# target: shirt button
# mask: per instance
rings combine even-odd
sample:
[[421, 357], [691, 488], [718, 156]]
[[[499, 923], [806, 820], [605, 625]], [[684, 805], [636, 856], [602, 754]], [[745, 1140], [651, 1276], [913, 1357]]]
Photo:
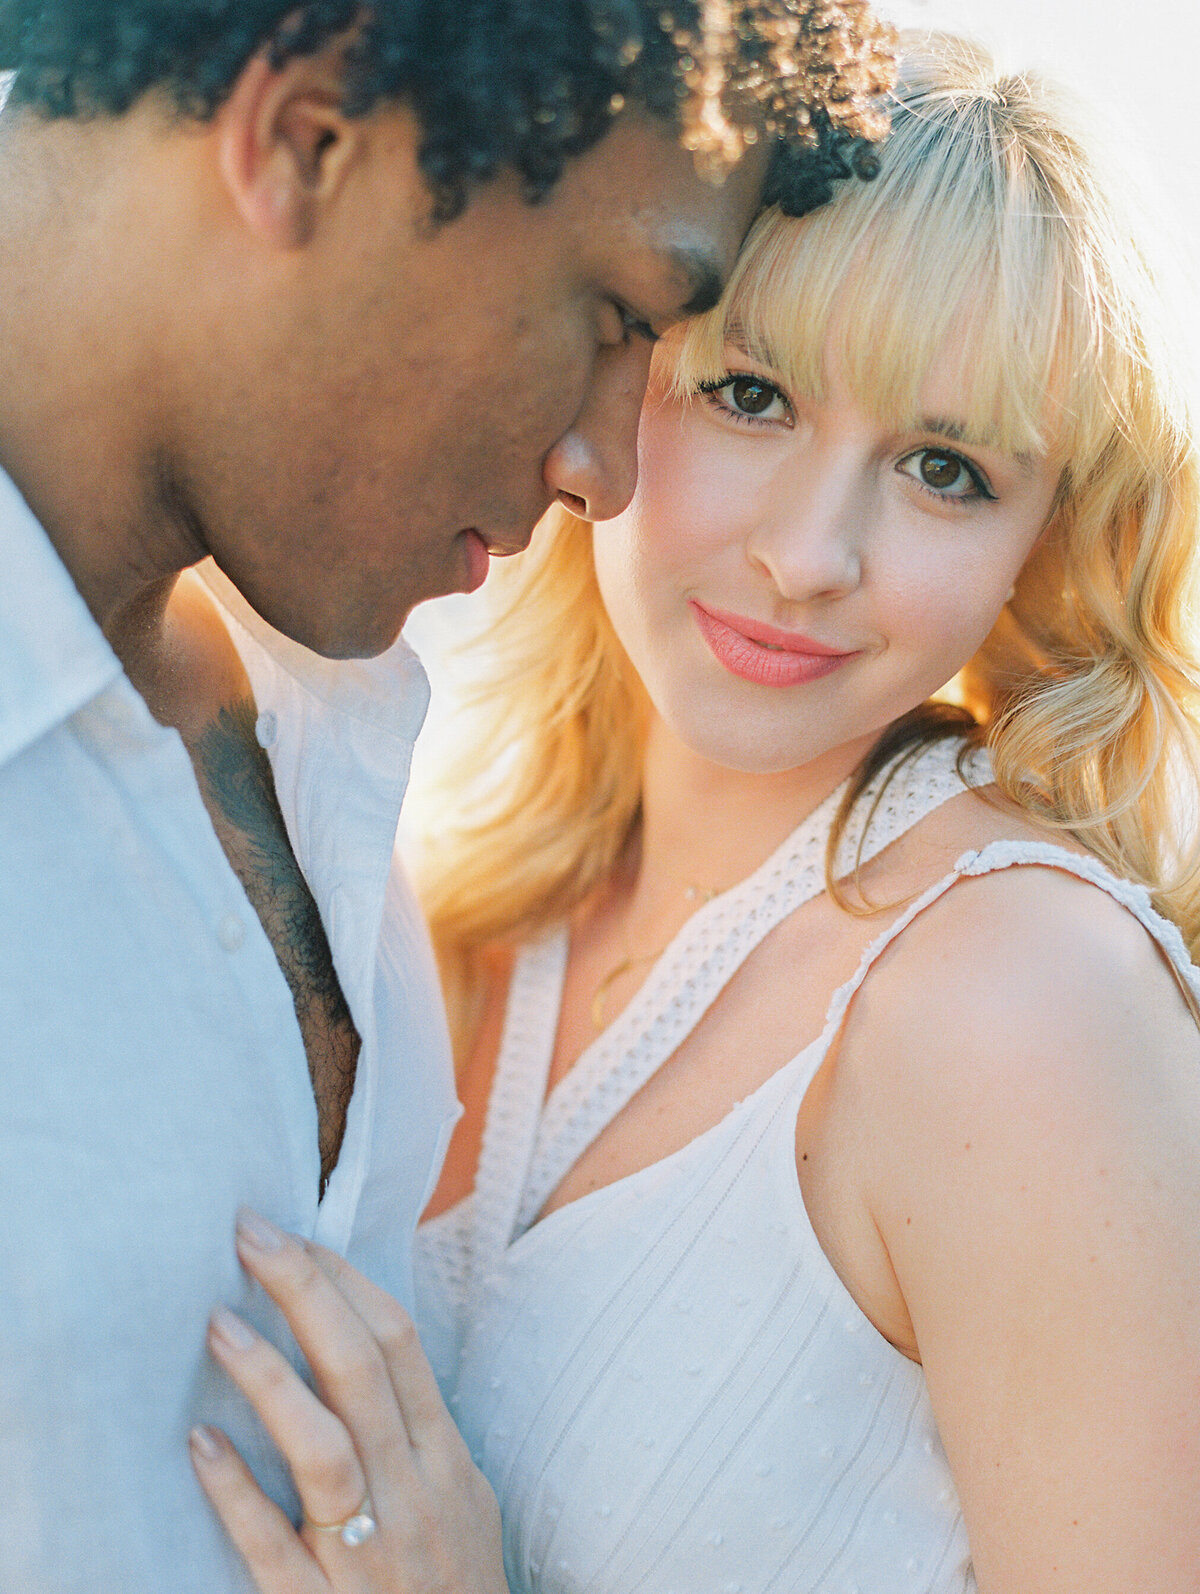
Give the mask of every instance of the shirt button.
[[246, 933], [244, 924], [241, 918], [235, 914], [229, 913], [224, 916], [219, 924], [217, 934], [220, 945], [227, 952], [232, 953], [238, 951], [244, 944]]
[[260, 747], [267, 749], [273, 746], [277, 738], [278, 728], [277, 716], [272, 710], [265, 710], [258, 716], [256, 724], [256, 737]]

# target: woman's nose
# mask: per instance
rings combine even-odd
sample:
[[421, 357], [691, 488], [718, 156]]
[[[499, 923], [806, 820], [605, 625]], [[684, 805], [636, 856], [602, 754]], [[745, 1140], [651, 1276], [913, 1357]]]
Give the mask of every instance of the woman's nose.
[[864, 532], [870, 512], [869, 494], [853, 470], [820, 467], [819, 461], [806, 461], [806, 468], [775, 481], [763, 500], [762, 511], [746, 542], [749, 559], [767, 571], [781, 595], [792, 602], [841, 596], [856, 589], [861, 582]]
[[547, 487], [572, 513], [590, 521], [604, 521], [621, 514], [632, 498], [637, 479], [637, 443], [638, 423], [650, 368], [651, 344], [635, 336], [624, 344], [598, 350], [591, 385], [572, 424], [547, 453], [542, 470]]

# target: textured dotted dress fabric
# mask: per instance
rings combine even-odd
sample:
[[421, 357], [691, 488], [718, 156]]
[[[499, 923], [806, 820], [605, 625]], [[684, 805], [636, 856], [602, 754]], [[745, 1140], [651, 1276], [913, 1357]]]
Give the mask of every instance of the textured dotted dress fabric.
[[[1188, 990], [1200, 991], [1179, 932], [1156, 915], [1145, 892], [1082, 857], [1054, 847], [1002, 842], [966, 856], [868, 949], [855, 975], [834, 995], [823, 1033], [711, 1129], [663, 1160], [534, 1221], [563, 1174], [685, 1037], [769, 928], [824, 888], [824, 850], [840, 791], [813, 813], [752, 877], [702, 908], [680, 931], [632, 1003], [545, 1096], [567, 958], [562, 928], [523, 949], [515, 967], [475, 1193], [417, 1232], [417, 1321], [451, 1411], [500, 1501], [508, 1578], [516, 1594], [965, 1594], [976, 1589], [962, 1516], [920, 1369], [882, 1338], [842, 1285], [812, 1231], [797, 1181], [794, 1132], [800, 1102], [869, 967], [912, 918], [963, 877], [1026, 863], [1066, 869], [1113, 895], [1148, 927]], [[900, 766], [868, 824], [862, 855], [869, 858], [963, 787], [958, 744], [938, 744]], [[860, 799], [838, 863], [851, 861], [880, 783]], [[989, 778], [980, 754], [964, 770], [971, 785]]]

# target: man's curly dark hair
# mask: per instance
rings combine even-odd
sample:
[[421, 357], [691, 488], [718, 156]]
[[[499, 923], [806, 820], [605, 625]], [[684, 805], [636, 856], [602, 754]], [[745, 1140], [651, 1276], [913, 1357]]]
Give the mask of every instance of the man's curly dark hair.
[[[519, 173], [531, 202], [549, 193], [568, 160], [598, 143], [624, 105], [634, 104], [678, 128], [688, 94], [687, 77], [706, 24], [702, 0], [627, 0], [346, 0], [0, 0], [0, 71], [12, 72], [11, 103], [35, 108], [48, 118], [122, 114], [151, 89], [165, 93], [183, 115], [204, 119], [216, 111], [252, 55], [267, 48], [276, 64], [317, 51], [342, 34], [349, 35], [346, 111], [361, 115], [383, 100], [403, 101], [413, 109], [422, 130], [420, 162], [442, 221], [460, 213], [472, 187], [507, 167]], [[747, 81], [771, 71], [770, 50], [778, 47], [779, 25], [808, 29], [841, 73], [848, 27], [879, 61], [884, 30], [866, 14], [864, 0], [744, 0], [727, 8]], [[832, 182], [870, 164], [852, 116], [837, 115], [850, 93], [844, 86], [831, 92], [831, 107], [817, 103], [800, 143], [779, 134], [766, 197], [798, 215], [829, 198]], [[757, 109], [745, 100], [728, 114], [749, 125]]]

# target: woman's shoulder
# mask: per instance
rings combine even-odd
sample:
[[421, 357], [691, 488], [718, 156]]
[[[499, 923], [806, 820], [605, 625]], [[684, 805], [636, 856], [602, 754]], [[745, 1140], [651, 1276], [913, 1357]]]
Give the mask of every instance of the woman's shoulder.
[[1090, 857], [1085, 847], [1070, 832], [1042, 820], [1009, 797], [991, 781], [966, 785], [960, 792], [937, 805], [881, 855], [882, 868], [899, 883], [942, 869], [948, 872], [963, 854], [1006, 842], [1022, 845], [1058, 847], [1069, 853]]
[[1039, 1010], [1033, 999], [1042, 994], [1060, 1015], [1081, 1004], [1100, 1005], [1117, 1000], [1151, 1008], [1174, 983], [1165, 962], [1177, 948], [1178, 930], [1154, 913], [1144, 893], [1113, 876], [1087, 852], [1043, 839], [1005, 836], [965, 850], [924, 911], [918, 911], [891, 948], [891, 961], [899, 970], [918, 960], [941, 997], [981, 1005], [1010, 1014], [1010, 1025]]
[[955, 797], [913, 830], [867, 885], [874, 898], [903, 904], [880, 939], [886, 943], [869, 973], [870, 997], [853, 1029], [865, 1038], [864, 1055], [878, 1059], [894, 1054], [907, 1072], [929, 1066], [967, 1072], [969, 1085], [988, 1063], [1001, 1075], [1029, 1067], [1055, 1072], [1067, 1057], [1087, 1054], [1098, 1067], [1102, 1058], [1186, 1053], [1200, 1065], [1200, 1034], [1195, 1021], [1197, 978], [1177, 928], [1155, 912], [1145, 891], [1114, 876], [1072, 836], [1037, 822], [992, 787]]
[[[1018, 849], [1038, 849], [1039, 865], [954, 873], [946, 889], [911, 902], [892, 926], [913, 915], [883, 948], [849, 1007], [836, 1054], [837, 1098], [857, 1124], [854, 1154], [866, 1210], [890, 1247], [919, 1209], [930, 1226], [941, 1203], [958, 1208], [965, 1229], [957, 1237], [968, 1250], [970, 1231], [1003, 1227], [996, 1204], [1015, 1213], [1036, 1183], [1033, 1169], [1051, 1166], [1068, 1186], [1121, 1159], [1156, 1176], [1164, 1147], [1200, 1114], [1200, 1030], [1184, 987], [1190, 976], [1171, 967], [1183, 948], [1166, 922], [1140, 913], [1096, 881], [1108, 878], [1084, 849], [1049, 842], [1039, 826], [992, 835], [990, 825], [968, 820], [967, 855], [985, 864]], [[1056, 864], [1081, 863], [1084, 877]]]
[[831, 1055], [824, 1131], [836, 1154], [835, 1193], [859, 1213], [863, 1234], [879, 1236], [882, 1253], [866, 1243], [853, 1277], [882, 1308], [884, 1330], [896, 1345], [916, 1344], [918, 1308], [932, 1290], [952, 1316], [957, 1289], [980, 1256], [1020, 1252], [1020, 1229], [1055, 1192], [1080, 1188], [1119, 1157], [1155, 1177], [1162, 1151], [1181, 1126], [1200, 1122], [1200, 1033], [1169, 959], [1187, 960], [1176, 931], [1155, 916], [1144, 893], [1112, 878], [1079, 843], [1010, 810], [996, 792], [954, 797], [893, 850], [886, 875], [872, 883], [890, 904], [861, 963]]
[[[1120, 880], [1070, 831], [1042, 820], [1006, 796], [997, 785], [972, 786], [941, 803], [881, 853], [861, 873], [862, 895], [872, 904], [910, 904], [930, 893], [947, 897], [936, 913], [927, 915], [926, 930], [955, 919], [959, 911], [974, 919], [985, 912], [993, 935], [1031, 937], [1042, 911], [1055, 917], [1079, 915], [1081, 935], [1104, 921], [1116, 928], [1118, 940], [1127, 932], [1128, 903], [1144, 894], [1130, 882]], [[979, 882], [966, 893], [970, 907], [955, 889], [968, 879]], [[1111, 910], [1097, 900], [1103, 896], [1111, 897]]]

